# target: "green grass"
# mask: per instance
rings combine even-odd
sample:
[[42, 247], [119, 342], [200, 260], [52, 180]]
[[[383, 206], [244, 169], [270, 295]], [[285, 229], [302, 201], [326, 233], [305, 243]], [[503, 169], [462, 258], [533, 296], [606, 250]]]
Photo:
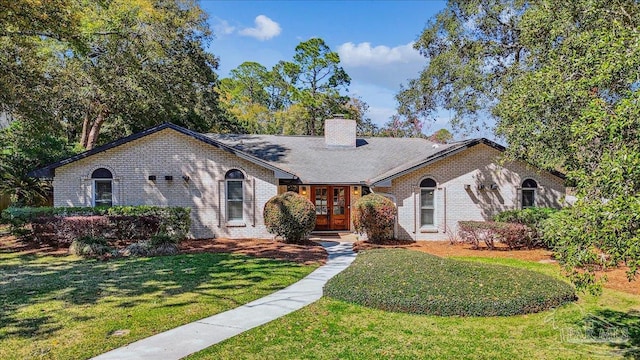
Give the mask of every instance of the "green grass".
[[[292, 263], [227, 254], [201, 254], [146, 258], [132, 258], [109, 261], [83, 260], [74, 256], [56, 257], [0, 253], [0, 359], [25, 359], [29, 358], [68, 359], [87, 358], [140, 339], [210, 315], [231, 309], [285, 287], [310, 273], [316, 266], [304, 266]], [[120, 329], [130, 331], [126, 336], [111, 336], [113, 332]]]
[[[199, 359], [396, 359], [593, 359], [640, 358], [640, 296], [605, 289], [602, 296], [581, 295], [579, 300], [551, 310], [534, 314], [500, 317], [447, 317], [387, 312], [324, 297], [318, 302], [270, 323], [237, 336], [189, 357], [190, 360]], [[540, 272], [561, 279], [560, 268], [546, 264], [508, 259], [464, 258], [469, 261], [497, 264]], [[588, 333], [598, 334], [604, 328], [627, 334], [626, 341], [618, 343], [581, 338], [576, 335]], [[425, 267], [421, 271], [433, 271]]]
[[402, 249], [380, 249], [361, 252], [350, 267], [330, 280], [325, 287], [325, 295], [336, 299], [390, 311], [449, 316], [508, 316], [542, 311], [575, 300], [575, 292], [570, 284], [540, 273], [512, 267], [442, 258], [420, 252]]
[[[192, 355], [189, 359], [427, 359], [599, 359], [620, 358], [631, 346], [640, 347], [640, 317], [629, 312], [629, 306], [639, 307], [640, 298], [606, 292], [601, 299], [588, 298], [553, 311], [508, 317], [477, 317], [473, 318], [428, 316], [388, 312], [325, 298], [297, 312]], [[568, 329], [580, 330], [587, 314], [599, 314], [611, 319], [620, 319], [626, 328], [636, 332], [631, 344], [625, 344], [620, 348], [606, 344], [579, 344], [563, 339]], [[607, 302], [607, 307], [600, 306], [599, 302]]]

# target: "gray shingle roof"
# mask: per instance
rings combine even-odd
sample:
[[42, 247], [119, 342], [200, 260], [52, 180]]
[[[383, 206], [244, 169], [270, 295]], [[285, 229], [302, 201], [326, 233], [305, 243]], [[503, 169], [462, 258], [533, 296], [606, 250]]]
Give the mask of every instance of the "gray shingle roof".
[[263, 135], [204, 134], [210, 138], [234, 149], [250, 154], [286, 171], [297, 175], [303, 183], [314, 184], [347, 184], [370, 183], [385, 175], [401, 171], [406, 167], [421, 163], [433, 156], [461, 146], [463, 142], [448, 144], [436, 144], [425, 139], [409, 138], [359, 138], [355, 149], [326, 148], [323, 137]]
[[[505, 147], [486, 139], [473, 139], [449, 144], [439, 145], [424, 139], [408, 138], [371, 138], [357, 139], [357, 147], [353, 149], [330, 149], [325, 146], [324, 137], [261, 135], [237, 135], [201, 134], [170, 123], [165, 123], [56, 162], [30, 172], [30, 176], [45, 178], [53, 178], [56, 168], [63, 166], [166, 129], [172, 129], [181, 133], [257, 164], [286, 176], [297, 177], [304, 183], [313, 184], [373, 184], [385, 182], [457, 152], [481, 143], [503, 151]], [[564, 174], [554, 171], [549, 172], [563, 179]]]

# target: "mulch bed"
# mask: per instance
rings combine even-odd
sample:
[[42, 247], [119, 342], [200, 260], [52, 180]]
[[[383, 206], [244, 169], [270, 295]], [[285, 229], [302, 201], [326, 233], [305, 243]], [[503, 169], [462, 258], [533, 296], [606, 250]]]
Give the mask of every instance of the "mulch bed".
[[49, 244], [45, 244], [29, 241], [19, 241], [15, 236], [9, 235], [0, 235], [0, 252], [19, 252], [26, 255], [36, 254], [40, 255], [61, 256], [68, 255], [68, 247], [55, 247]]
[[[235, 253], [250, 256], [289, 261], [305, 264], [322, 265], [326, 263], [328, 254], [320, 244], [312, 241], [307, 241], [300, 245], [295, 245], [269, 240], [247, 239], [236, 240], [224, 239], [206, 239], [204, 240], [185, 240], [180, 245], [180, 253], [200, 253], [204, 252], [219, 253]], [[68, 247], [55, 247], [49, 244], [26, 241], [21, 241], [10, 235], [0, 235], [0, 252], [19, 252], [26, 255], [32, 254], [58, 256], [68, 256]], [[115, 244], [118, 248], [124, 247], [131, 242], [120, 241]]]
[[312, 241], [308, 241], [301, 245], [288, 244], [281, 242], [271, 240], [255, 239], [207, 239], [189, 240], [183, 241], [180, 245], [180, 249], [182, 253], [199, 253], [203, 252], [220, 253], [233, 253], [256, 257], [268, 258], [295, 262], [303, 264], [316, 264], [321, 265], [326, 263], [328, 254], [320, 244]]
[[420, 251], [443, 257], [479, 257], [502, 258], [511, 258], [530, 261], [553, 262], [552, 252], [544, 249], [529, 249], [511, 250], [507, 247], [498, 246], [494, 249], [489, 249], [483, 246], [475, 249], [469, 244], [452, 244], [448, 241], [420, 241], [416, 242], [409, 240], [393, 240], [378, 244], [373, 244], [366, 241], [359, 241], [354, 244], [354, 250], [358, 251], [377, 248], [408, 248], [412, 250]]

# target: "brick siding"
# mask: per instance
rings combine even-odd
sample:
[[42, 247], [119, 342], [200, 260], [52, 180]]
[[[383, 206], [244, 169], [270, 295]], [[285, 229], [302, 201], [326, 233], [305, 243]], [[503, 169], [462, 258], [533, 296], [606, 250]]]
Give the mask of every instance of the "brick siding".
[[[191, 208], [191, 236], [195, 238], [225, 237], [230, 238], [268, 238], [272, 237], [266, 230], [263, 221], [263, 206], [269, 198], [277, 194], [277, 181], [273, 172], [229, 153], [170, 129], [166, 129], [158, 132], [63, 166], [56, 169], [54, 181], [54, 206], [91, 206], [93, 182], [90, 177], [95, 169], [105, 167], [113, 173], [113, 195], [114, 205], [140, 205], [185, 206]], [[238, 169], [245, 173], [243, 222], [229, 227], [225, 220], [225, 188], [224, 175], [230, 169]], [[147, 180], [150, 175], [156, 175], [156, 181]], [[165, 180], [166, 175], [174, 177], [172, 181]], [[184, 181], [182, 175], [189, 175], [189, 181]]]
[[[484, 144], [480, 144], [393, 180], [390, 187], [372, 189], [376, 192], [395, 195], [398, 208], [398, 217], [397, 236], [401, 239], [428, 240], [445, 240], [456, 234], [458, 221], [473, 220], [481, 221], [490, 220], [492, 216], [501, 211], [519, 208], [521, 192], [517, 189], [525, 179], [530, 178], [536, 181], [539, 187], [535, 195], [536, 206], [560, 207], [565, 191], [563, 180], [547, 172], [543, 172], [519, 162], [500, 165], [499, 159], [502, 152]], [[437, 184], [435, 195], [435, 227], [420, 229], [420, 182], [427, 177], [433, 178]], [[494, 190], [489, 189], [491, 184], [496, 184], [498, 188]], [[477, 189], [480, 184], [486, 185], [483, 190]], [[467, 190], [464, 185], [470, 185]]]
[[[195, 238], [272, 238], [264, 226], [262, 209], [267, 200], [278, 193], [278, 182], [272, 171], [171, 129], [166, 129], [63, 166], [56, 169], [54, 183], [54, 206], [91, 206], [93, 186], [91, 174], [95, 169], [105, 167], [113, 173], [113, 199], [115, 205], [141, 205], [186, 206], [192, 209], [191, 236]], [[524, 179], [531, 178], [537, 181], [536, 206], [560, 207], [565, 191], [562, 180], [546, 172], [540, 172], [522, 163], [499, 164], [499, 158], [502, 153], [487, 145], [480, 144], [393, 180], [390, 187], [377, 187], [372, 191], [391, 195], [398, 207], [397, 236], [402, 239], [429, 240], [443, 240], [456, 235], [458, 220], [488, 220], [498, 212], [519, 207], [520, 193], [517, 189]], [[225, 173], [232, 169], [239, 169], [245, 174], [243, 222], [233, 224], [225, 222]], [[430, 229], [421, 229], [419, 224], [420, 204], [420, 182], [429, 176], [438, 183], [435, 195], [435, 227]], [[362, 195], [359, 187], [357, 196], [351, 186], [351, 205]], [[156, 181], [147, 180], [150, 175], [156, 175]], [[478, 190], [478, 184], [484, 184], [486, 189]], [[496, 183], [497, 190], [491, 190], [490, 185]], [[174, 177], [172, 181], [165, 180], [166, 175]], [[184, 181], [182, 175], [189, 175], [189, 181]]]

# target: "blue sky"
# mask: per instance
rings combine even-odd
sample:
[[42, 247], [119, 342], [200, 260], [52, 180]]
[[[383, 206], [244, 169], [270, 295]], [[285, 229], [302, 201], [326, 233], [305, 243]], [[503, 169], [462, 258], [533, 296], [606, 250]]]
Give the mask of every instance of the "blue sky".
[[[296, 44], [314, 37], [320, 37], [335, 51], [340, 54], [343, 67], [353, 80], [348, 93], [361, 97], [370, 106], [369, 117], [379, 125], [384, 124], [395, 111], [396, 105], [394, 95], [398, 92], [400, 84], [417, 76], [426, 63], [426, 59], [419, 55], [411, 46], [420, 34], [428, 21], [446, 5], [444, 1], [221, 1], [203, 0], [200, 5], [209, 14], [211, 27], [216, 35], [208, 50], [220, 58], [219, 74], [223, 77], [228, 76], [229, 71], [246, 61], [255, 61], [269, 68], [281, 60], [292, 60]], [[449, 117], [445, 113], [435, 124], [431, 123], [425, 132], [431, 132], [445, 126]]]

